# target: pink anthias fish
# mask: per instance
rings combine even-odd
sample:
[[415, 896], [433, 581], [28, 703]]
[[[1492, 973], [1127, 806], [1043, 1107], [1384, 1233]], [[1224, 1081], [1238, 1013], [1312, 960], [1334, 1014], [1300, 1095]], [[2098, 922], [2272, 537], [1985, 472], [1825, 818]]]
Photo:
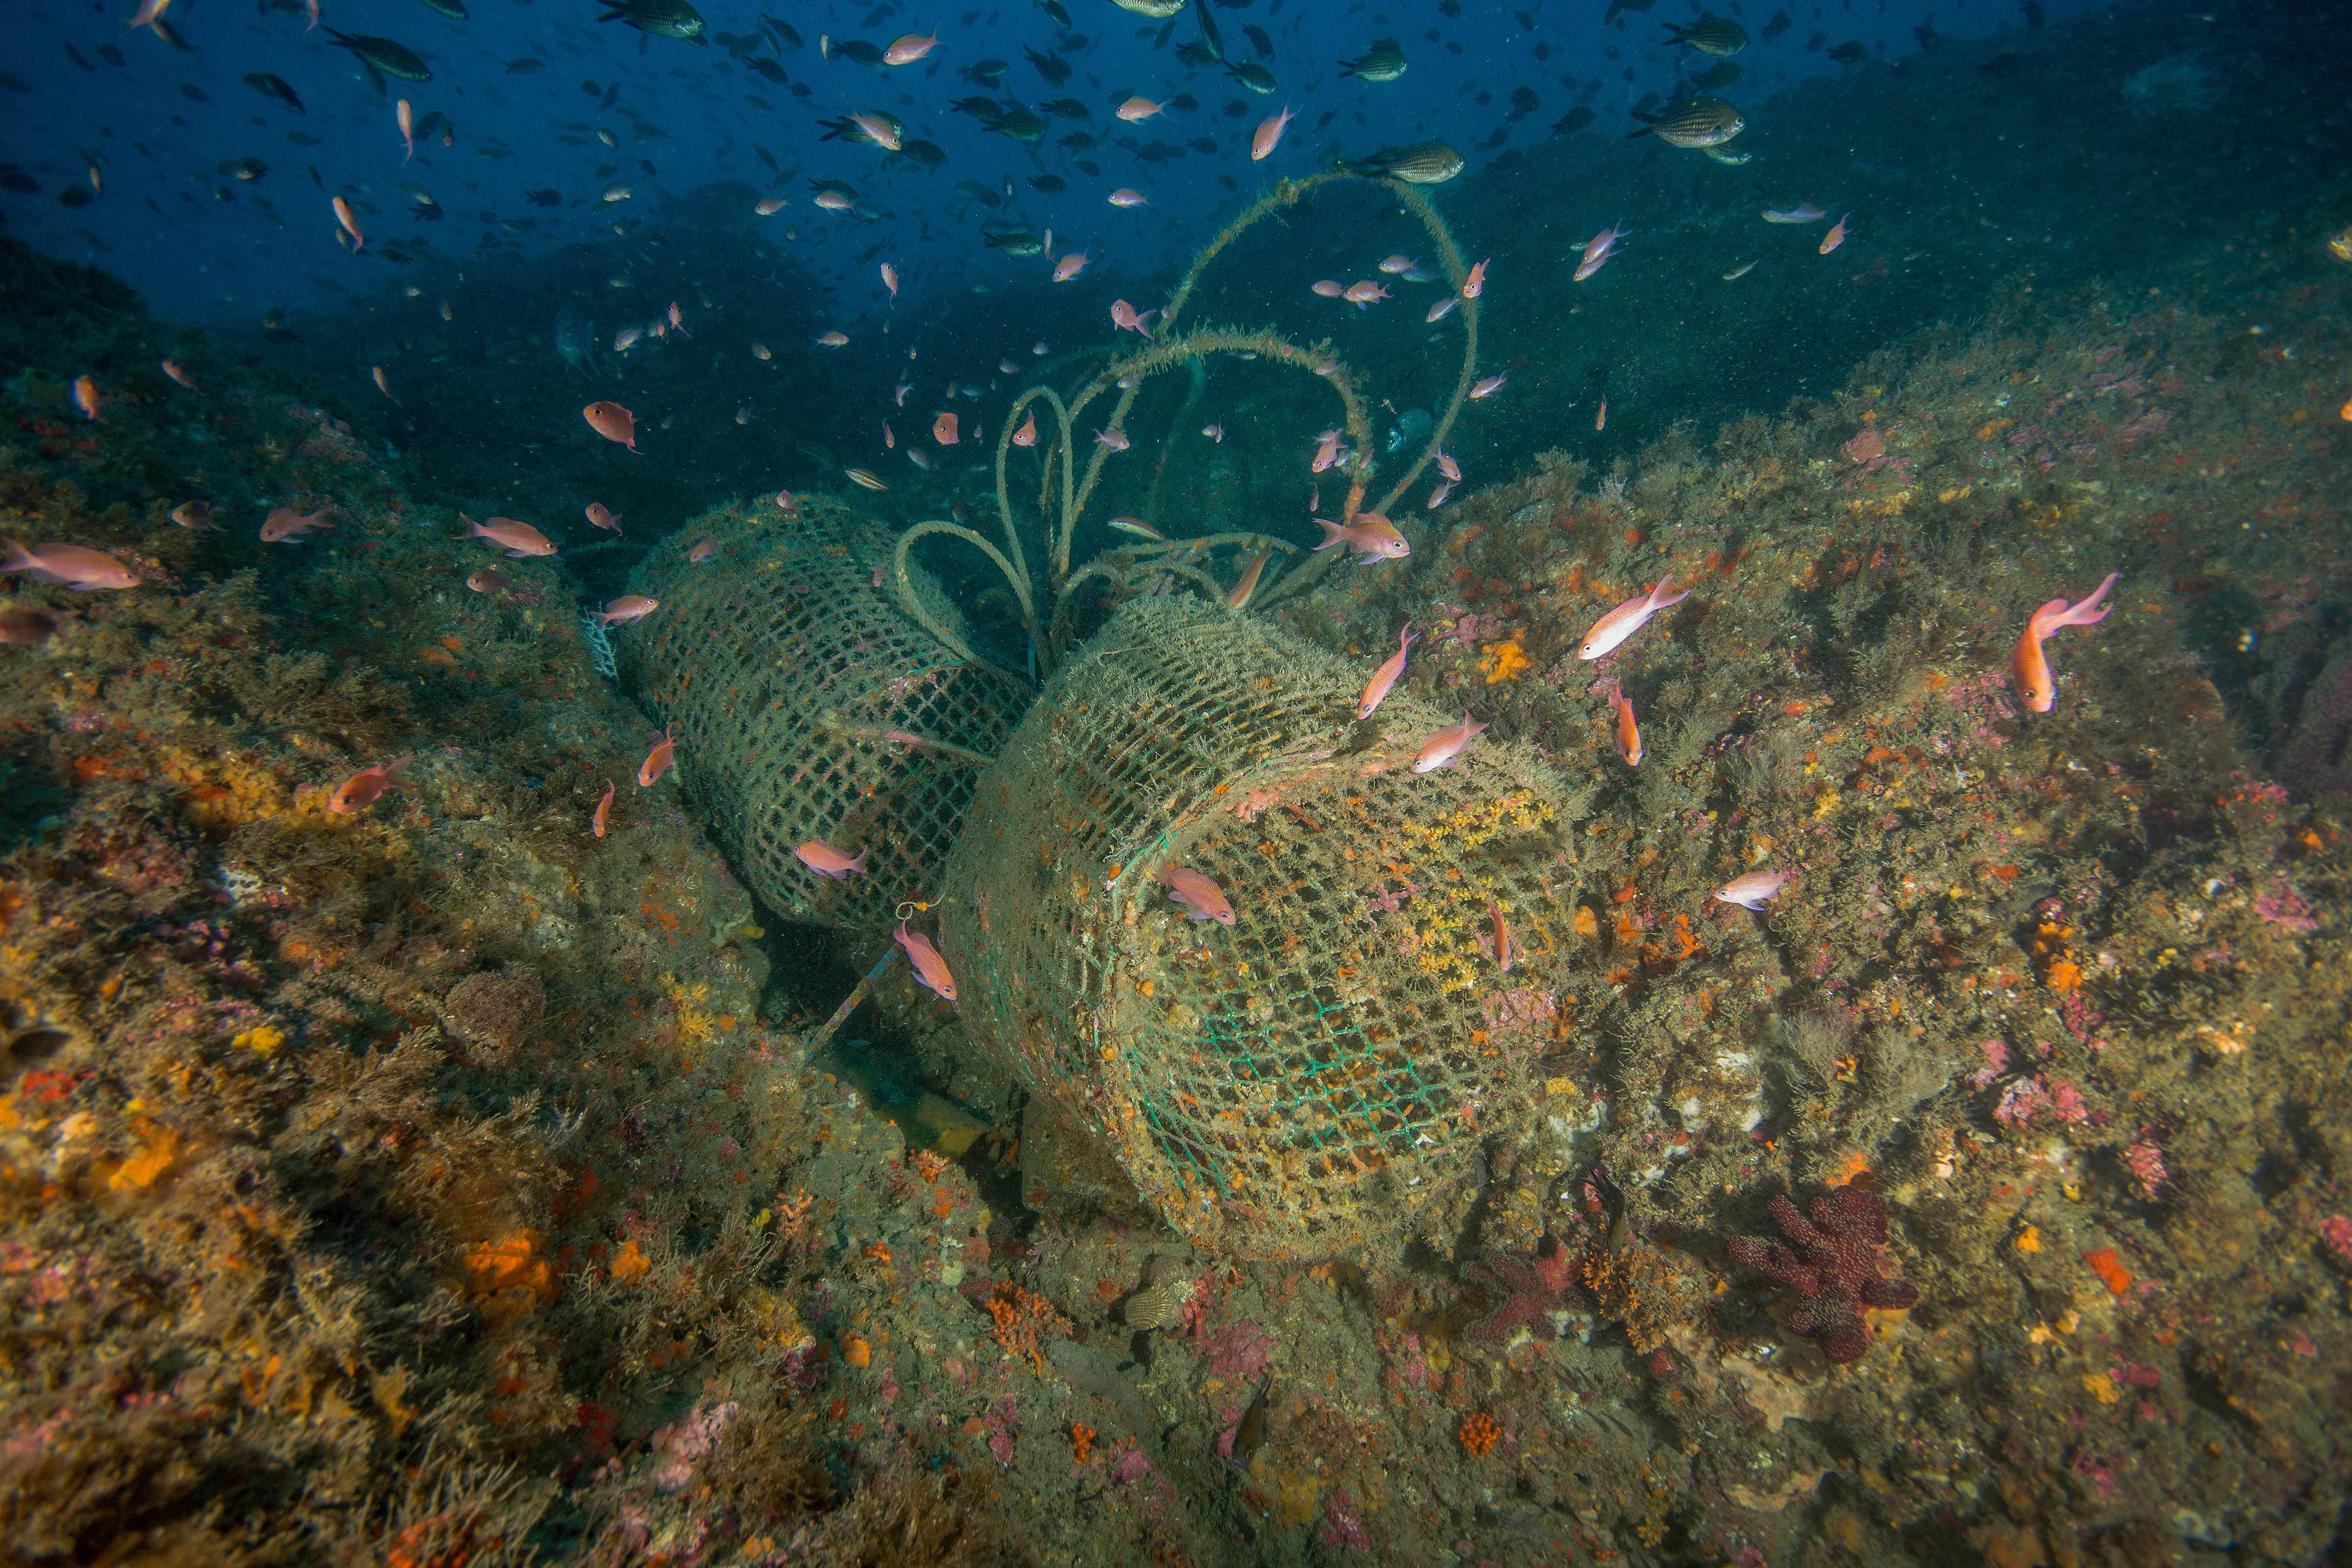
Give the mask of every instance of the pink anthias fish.
[[1514, 955], [1510, 930], [1498, 903], [1490, 901], [1490, 918], [1492, 924], [1496, 957], [1499, 970], [1507, 974], [1513, 966]]
[[1340, 448], [1339, 444], [1340, 431], [1333, 427], [1321, 433], [1318, 437], [1318, 446], [1310, 461], [1310, 471], [1318, 474], [1335, 466], [1339, 460]]
[[1461, 481], [1462, 475], [1457, 460], [1441, 448], [1433, 455], [1434, 463], [1440, 472], [1447, 481], [1457, 483]]
[[556, 546], [542, 533], [530, 524], [508, 518], [493, 516], [485, 522], [478, 522], [461, 511], [460, 517], [468, 528], [462, 539], [485, 538], [502, 548], [512, 557], [551, 557], [557, 553]]
[[2042, 646], [2044, 639], [2064, 626], [2091, 626], [2104, 620], [2114, 605], [2102, 603], [2119, 579], [2119, 573], [2111, 573], [2085, 597], [2071, 605], [2062, 597], [2049, 600], [2031, 614], [2027, 625], [2011, 654], [2011, 671], [2017, 689], [2030, 710], [2050, 712], [2055, 704], [2055, 683]]
[[844, 879], [852, 875], [864, 874], [868, 870], [866, 862], [870, 847], [861, 849], [854, 858], [823, 839], [812, 838], [795, 846], [793, 853], [802, 863], [817, 875], [835, 879]]
[[1470, 268], [1460, 292], [1460, 297], [1465, 300], [1474, 300], [1481, 296], [1489, 258], [1483, 258]]
[[127, 589], [136, 586], [141, 579], [112, 554], [88, 547], [54, 542], [30, 550], [20, 542], [9, 540], [5, 558], [0, 560], [0, 573], [26, 572], [35, 580], [82, 591]]
[[1273, 153], [1283, 138], [1287, 124], [1297, 116], [1286, 105], [1279, 113], [1270, 116], [1256, 127], [1252, 139], [1250, 154], [1253, 161], [1263, 161]]
[[1586, 660], [1599, 659], [1626, 641], [1659, 611], [1681, 602], [1690, 591], [1667, 595], [1673, 580], [1669, 574], [1649, 593], [1630, 597], [1600, 617], [1588, 631], [1580, 647], [1579, 658]]
[[921, 59], [940, 45], [940, 40], [935, 32], [931, 35], [907, 34], [893, 41], [883, 53], [884, 64], [891, 66], [904, 65]]
[[1123, 430], [1114, 429], [1108, 431], [1097, 431], [1094, 438], [1096, 443], [1113, 452], [1123, 452], [1129, 448], [1130, 441]]
[[103, 400], [92, 377], [85, 374], [77, 377], [71, 384], [70, 398], [74, 407], [90, 420], [100, 421]]
[[1500, 390], [1507, 382], [1507, 373], [1499, 373], [1494, 375], [1483, 378], [1473, 385], [1467, 396], [1474, 400], [1483, 399]]
[[629, 624], [644, 618], [659, 608], [659, 601], [644, 595], [625, 595], [609, 601], [604, 610], [592, 613], [592, 616], [602, 627]]
[[1116, 107], [1115, 115], [1120, 121], [1132, 123], [1143, 121], [1160, 113], [1165, 106], [1139, 95], [1130, 97]]
[[902, 151], [902, 141], [898, 129], [887, 118], [880, 114], [869, 111], [850, 114], [848, 119], [866, 139], [888, 152], [896, 153]]
[[402, 757], [392, 762], [373, 765], [357, 773], [334, 790], [327, 802], [330, 811], [338, 814], [347, 814], [365, 809], [394, 786], [404, 784], [404, 772], [411, 758]]
[[1724, 885], [1711, 895], [1711, 900], [1738, 905], [1751, 910], [1760, 910], [1764, 904], [1775, 898], [1793, 877], [1793, 872], [1767, 868], [1747, 873]]
[[1213, 921], [1230, 927], [1236, 924], [1236, 914], [1219, 884], [1209, 876], [1188, 868], [1173, 867], [1158, 871], [1155, 878], [1169, 888], [1171, 899], [1184, 908], [1188, 918], [1194, 921]]
[[269, 511], [257, 535], [263, 542], [271, 543], [299, 540], [313, 529], [332, 529], [336, 524], [325, 516], [325, 508], [307, 516], [289, 507], [280, 507]]
[[1139, 313], [1129, 301], [1122, 299], [1114, 300], [1110, 310], [1116, 330], [1133, 331], [1147, 337], [1150, 336], [1150, 317], [1159, 313], [1156, 310], [1149, 310]]
[[1310, 291], [1319, 297], [1337, 300], [1344, 296], [1347, 287], [1332, 279], [1321, 279], [1310, 285]]
[[1426, 313], [1424, 319], [1425, 324], [1433, 324], [1451, 313], [1461, 301], [1456, 296], [1449, 294], [1433, 303]]
[[1366, 279], [1350, 284], [1340, 297], [1347, 302], [1362, 309], [1391, 298], [1390, 290], [1377, 281]]
[[1360, 696], [1358, 715], [1359, 721], [1368, 719], [1382, 702], [1404, 670], [1410, 646], [1415, 636], [1409, 622], [1401, 629], [1399, 648], [1378, 667], [1368, 681]]
[[413, 160], [414, 151], [414, 132], [413, 110], [409, 100], [403, 99], [397, 101], [395, 115], [396, 125], [403, 138], [405, 150], [404, 163]]
[[650, 788], [669, 771], [674, 763], [676, 742], [669, 729], [666, 727], [664, 733], [651, 747], [637, 773], [639, 787]]
[[955, 980], [944, 959], [927, 937], [913, 931], [903, 920], [894, 935], [894, 941], [906, 953], [918, 981], [946, 1001], [954, 1002], [958, 994]]
[[1417, 775], [1450, 765], [1488, 725], [1472, 720], [1465, 710], [1461, 723], [1438, 731], [1428, 739], [1420, 749], [1411, 765], [1411, 771]]
[[1436, 510], [1446, 502], [1455, 486], [1456, 481], [1445, 480], [1433, 488], [1424, 504], [1424, 510]]
[[1070, 280], [1077, 277], [1089, 263], [1090, 258], [1087, 253], [1074, 252], [1066, 255], [1055, 263], [1051, 280], [1057, 283]]
[[1128, 187], [1119, 187], [1109, 194], [1107, 199], [1110, 205], [1122, 208], [1130, 208], [1147, 205], [1148, 199], [1139, 192]]
[[879, 274], [888, 294], [890, 303], [894, 307], [899, 286], [899, 277], [894, 266], [887, 260], [879, 264]]
[[616, 785], [608, 777], [606, 788], [594, 809], [592, 820], [592, 826], [594, 836], [600, 839], [607, 836], [612, 810], [616, 794]]
[[1852, 214], [1848, 213], [1842, 216], [1838, 221], [1825, 235], [1818, 248], [1819, 254], [1827, 255], [1840, 247], [1847, 237], [1846, 224]]
[[1619, 226], [1613, 226], [1598, 233], [1585, 247], [1579, 265], [1572, 276], [1572, 281], [1581, 282], [1593, 275], [1616, 254], [1622, 242], [1631, 233]]
[[620, 536], [623, 532], [620, 527], [621, 514], [613, 513], [604, 503], [596, 502], [588, 505], [584, 510], [585, 519], [597, 528], [610, 531]]
[[1313, 548], [1318, 552], [1343, 543], [1361, 552], [1357, 558], [1360, 563], [1403, 558], [1410, 554], [1410, 545], [1388, 517], [1375, 512], [1359, 512], [1352, 525], [1347, 526], [1320, 518], [1312, 520], [1326, 531], [1323, 541]]
[[1792, 209], [1786, 210], [1766, 209], [1760, 214], [1764, 222], [1775, 225], [1804, 225], [1821, 220], [1827, 216], [1825, 210], [1810, 203], [1804, 203]]
[[830, 330], [817, 337], [814, 341], [818, 345], [834, 348], [845, 347], [850, 341], [847, 335], [836, 329]]
[[692, 563], [698, 564], [706, 563], [717, 555], [719, 547], [715, 540], [704, 539], [694, 545], [688, 553], [688, 561]]
[[174, 360], [166, 358], [161, 363], [161, 368], [168, 377], [184, 388], [193, 391], [199, 390], [198, 384], [190, 374]]

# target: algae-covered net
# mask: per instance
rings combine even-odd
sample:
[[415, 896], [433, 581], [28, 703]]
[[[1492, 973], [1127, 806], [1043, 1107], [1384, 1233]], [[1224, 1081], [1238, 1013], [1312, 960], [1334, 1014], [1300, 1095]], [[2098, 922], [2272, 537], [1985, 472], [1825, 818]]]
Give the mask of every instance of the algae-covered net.
[[[1303, 1257], [1397, 1235], [1485, 1132], [1517, 1117], [1532, 1060], [1568, 1026], [1559, 1005], [1574, 909], [1551, 870], [1561, 857], [1558, 783], [1523, 747], [1481, 741], [1450, 769], [1413, 774], [1414, 752], [1454, 716], [1393, 695], [1369, 724], [1352, 721], [1364, 673], [1274, 627], [1191, 601], [1154, 597], [1129, 604], [1054, 678], [982, 784], [950, 869], [942, 939], [964, 992], [966, 1026], [1028, 1084], [1105, 1145], [1146, 1200], [1191, 1239], [1247, 1256]], [[1237, 914], [1233, 927], [1187, 919], [1159, 878], [1179, 868], [1213, 878]]]
[[[840, 929], [887, 930], [900, 901], [934, 898], [976, 775], [1018, 721], [1028, 693], [1014, 681], [943, 648], [877, 584], [894, 544], [889, 531], [836, 504], [810, 496], [787, 518], [761, 501], [715, 510], [668, 537], [633, 574], [631, 590], [660, 600], [660, 611], [614, 634], [624, 686], [660, 721], [674, 726], [681, 785], [748, 883], [774, 908], [793, 918]], [[795, 846], [814, 837], [866, 859], [864, 875], [819, 878], [794, 856]], [[937, 616], [960, 627], [954, 610], [927, 578], [917, 584]], [[688, 557], [706, 540], [717, 548], [704, 563]]]

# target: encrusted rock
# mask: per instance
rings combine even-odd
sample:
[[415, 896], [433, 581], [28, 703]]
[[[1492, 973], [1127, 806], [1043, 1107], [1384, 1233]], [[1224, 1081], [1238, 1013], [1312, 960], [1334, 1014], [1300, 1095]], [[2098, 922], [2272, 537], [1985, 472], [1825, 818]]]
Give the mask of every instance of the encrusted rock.
[[443, 1001], [446, 1022], [453, 1033], [476, 1047], [478, 1055], [488, 1063], [502, 1062], [512, 1055], [545, 1012], [545, 993], [540, 979], [528, 969], [471, 974], [453, 987]]

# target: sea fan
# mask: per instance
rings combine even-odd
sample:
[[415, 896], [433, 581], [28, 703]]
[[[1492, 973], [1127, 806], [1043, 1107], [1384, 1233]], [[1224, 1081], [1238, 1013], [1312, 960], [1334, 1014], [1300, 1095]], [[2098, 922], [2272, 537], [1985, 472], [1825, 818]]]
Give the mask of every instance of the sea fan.
[[2123, 84], [2122, 98], [2135, 111], [2158, 118], [2203, 112], [2212, 108], [2220, 94], [2215, 73], [2198, 52], [2192, 51], [2168, 57], [2132, 74]]

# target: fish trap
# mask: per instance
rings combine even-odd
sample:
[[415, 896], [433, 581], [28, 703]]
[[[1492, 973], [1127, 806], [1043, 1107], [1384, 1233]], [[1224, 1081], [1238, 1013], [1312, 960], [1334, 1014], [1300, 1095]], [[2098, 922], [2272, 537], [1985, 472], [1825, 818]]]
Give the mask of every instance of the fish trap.
[[[887, 931], [901, 900], [934, 899], [982, 768], [1017, 724], [1029, 694], [1013, 679], [944, 650], [878, 585], [895, 543], [888, 531], [821, 498], [807, 497], [790, 519], [741, 503], [709, 512], [663, 541], [633, 574], [629, 591], [658, 599], [659, 611], [614, 633], [624, 689], [677, 736], [680, 784], [744, 879], [768, 904], [791, 918], [844, 931]], [[867, 857], [866, 874], [825, 879], [799, 862], [793, 847], [813, 837]], [[961, 632], [962, 622], [933, 580], [916, 584], [930, 612]], [[714, 558], [697, 565], [688, 552], [704, 539], [718, 544]]]
[[[1452, 767], [1416, 776], [1409, 766], [1421, 742], [1458, 716], [1395, 694], [1363, 725], [1353, 715], [1370, 664], [1348, 665], [1278, 629], [1187, 600], [1131, 602], [1054, 679], [985, 775], [949, 868], [942, 935], [972, 1037], [1112, 1155], [1144, 1200], [1193, 1242], [1259, 1258], [1318, 1256], [1402, 1235], [1420, 1204], [1461, 1172], [1478, 1139], [1528, 1114], [1533, 1059], [1569, 1027], [1561, 1004], [1573, 917], [1554, 779], [1524, 747], [1480, 740]], [[1189, 920], [1157, 876], [1180, 866], [1217, 879], [1238, 916], [1234, 927]], [[1507, 973], [1495, 952], [1497, 912], [1516, 950]]]

